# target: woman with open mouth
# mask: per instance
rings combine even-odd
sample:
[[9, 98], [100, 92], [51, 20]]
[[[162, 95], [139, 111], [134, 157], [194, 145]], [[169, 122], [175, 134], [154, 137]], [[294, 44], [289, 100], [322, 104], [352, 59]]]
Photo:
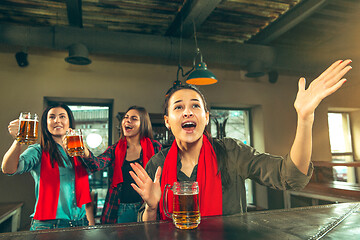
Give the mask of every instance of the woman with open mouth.
[[152, 129], [149, 115], [144, 107], [136, 106], [131, 106], [126, 112], [122, 121], [120, 131], [120, 138], [118, 142], [108, 148], [104, 153], [96, 157], [86, 148], [84, 160], [90, 171], [95, 172], [103, 169], [109, 166], [109, 178], [110, 182], [101, 218], [101, 223], [104, 224], [131, 222], [136, 222], [138, 211], [143, 201], [140, 195], [130, 186], [134, 181], [128, 172], [131, 170], [130, 163], [136, 163], [145, 167], [150, 158], [162, 148], [161, 144], [153, 139]]
[[[209, 121], [209, 111], [203, 95], [198, 89], [190, 85], [175, 86], [169, 90], [165, 100], [165, 126], [173, 132], [175, 140], [170, 148], [165, 149], [153, 157], [146, 166], [146, 171], [139, 163], [131, 164], [134, 171], [130, 173], [137, 184], [131, 184], [144, 200], [144, 204], [139, 211], [139, 219], [143, 221], [150, 221], [158, 219], [164, 220], [169, 219], [164, 212], [162, 193], [167, 184], [171, 185], [177, 181], [197, 181], [199, 186], [200, 212], [202, 216], [225, 215], [246, 212], [246, 202], [245, 179], [249, 178], [266, 186], [283, 190], [288, 189], [299, 190], [306, 186], [311, 176], [313, 169], [311, 162], [312, 142], [312, 128], [314, 120], [314, 111], [322, 100], [340, 88], [347, 81], [343, 77], [351, 68], [351, 60], [339, 61], [334, 63], [306, 88], [305, 79], [301, 77], [298, 84], [298, 91], [294, 105], [298, 117], [296, 135], [289, 153], [284, 157], [261, 153], [237, 140], [232, 138], [212, 139], [204, 129]], [[171, 209], [172, 205], [166, 208]]]

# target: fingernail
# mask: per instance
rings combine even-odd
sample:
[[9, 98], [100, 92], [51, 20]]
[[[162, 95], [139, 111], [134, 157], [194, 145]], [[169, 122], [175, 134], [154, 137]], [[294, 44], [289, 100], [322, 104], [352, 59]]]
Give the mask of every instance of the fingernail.
[[338, 63], [340, 64], [344, 61], [342, 60]]

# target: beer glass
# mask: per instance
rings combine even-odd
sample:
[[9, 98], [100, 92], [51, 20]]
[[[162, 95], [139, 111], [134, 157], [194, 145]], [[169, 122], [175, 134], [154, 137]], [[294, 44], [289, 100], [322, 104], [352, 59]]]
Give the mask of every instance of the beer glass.
[[18, 132], [16, 138], [16, 140], [22, 144], [32, 144], [36, 143], [38, 136], [38, 127], [39, 123], [38, 116], [36, 113], [32, 114], [29, 112], [22, 112], [20, 113], [19, 122], [19, 127]]
[[71, 157], [80, 156], [84, 156], [84, 148], [83, 137], [81, 129], [75, 129], [77, 130], [72, 129], [68, 129], [66, 133], [67, 141], [67, 147], [68, 155]]
[[[198, 183], [194, 181], [186, 181], [182, 182], [174, 182], [173, 186], [166, 184], [163, 194], [165, 197], [163, 195], [163, 202], [164, 212], [167, 217], [172, 218], [173, 222], [177, 228], [182, 229], [192, 229], [196, 228], [199, 224], [201, 219], [199, 205], [199, 190]], [[173, 211], [170, 216], [169, 212], [167, 208], [168, 192], [169, 188], [173, 193]]]

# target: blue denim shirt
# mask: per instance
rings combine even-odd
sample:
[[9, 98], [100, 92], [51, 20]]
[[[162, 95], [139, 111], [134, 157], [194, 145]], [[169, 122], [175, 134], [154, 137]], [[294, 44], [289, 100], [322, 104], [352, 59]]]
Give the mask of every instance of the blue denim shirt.
[[[73, 167], [65, 163], [65, 168], [59, 166], [60, 180], [60, 190], [57, 210], [56, 215], [56, 219], [79, 220], [85, 217], [86, 213], [84, 204], [81, 208], [78, 208], [76, 204], [75, 189], [75, 172]], [[41, 149], [40, 144], [35, 144], [29, 146], [21, 155], [20, 157], [17, 171], [13, 174], [21, 174], [26, 172], [30, 172], [35, 182], [35, 192], [36, 200], [34, 212], [31, 216], [32, 218], [34, 215], [38, 200], [39, 189], [40, 175], [40, 164], [42, 153]], [[63, 148], [59, 144], [58, 147], [62, 155], [66, 158], [68, 157]]]

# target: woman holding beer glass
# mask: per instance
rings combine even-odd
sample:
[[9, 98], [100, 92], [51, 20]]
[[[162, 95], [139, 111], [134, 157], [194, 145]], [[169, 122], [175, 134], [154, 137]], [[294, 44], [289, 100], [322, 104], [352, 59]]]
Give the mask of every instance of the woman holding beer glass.
[[[66, 152], [66, 146], [63, 145], [63, 139], [68, 129], [76, 127], [73, 115], [68, 106], [63, 104], [54, 104], [45, 109], [41, 118], [41, 144], [30, 145], [22, 154], [20, 144], [16, 139], [10, 148], [3, 157], [2, 168], [3, 172], [10, 175], [19, 174], [30, 172], [34, 179], [35, 185], [36, 202], [30, 230], [38, 230], [82, 226], [91, 225], [95, 225], [89, 187], [88, 174], [85, 167], [81, 166], [81, 161], [75, 157], [71, 159]], [[8, 129], [11, 136], [15, 138], [18, 132], [19, 124], [19, 120], [15, 120], [9, 123]]]
[[101, 221], [104, 224], [113, 223], [136, 222], [138, 210], [142, 203], [142, 198], [134, 190], [130, 185], [134, 182], [128, 172], [131, 170], [130, 163], [136, 163], [145, 167], [149, 159], [162, 148], [161, 144], [153, 139], [152, 127], [149, 116], [145, 108], [137, 106], [131, 106], [126, 112], [122, 121], [120, 131], [120, 138], [118, 142], [111, 146], [102, 154], [96, 157], [86, 148], [85, 153], [84, 160], [90, 170], [93, 172], [109, 167], [109, 178], [110, 182], [102, 214]]
[[[348, 65], [352, 60], [335, 62], [305, 89], [305, 78], [300, 78], [298, 85], [298, 93], [294, 104], [297, 114], [297, 129], [295, 138], [289, 154], [284, 157], [274, 156], [258, 152], [254, 149], [238, 140], [229, 138], [220, 139], [213, 139], [206, 133], [205, 128], [209, 121], [209, 113], [204, 97], [198, 89], [189, 85], [181, 85], [170, 90], [165, 99], [165, 123], [175, 136], [175, 140], [170, 149], [165, 149], [153, 157], [146, 166], [146, 171], [137, 163], [131, 165], [135, 172], [130, 172], [136, 183], [132, 185], [144, 200], [145, 204], [141, 208], [139, 212], [139, 220], [148, 221], [159, 219], [167, 219], [164, 209], [162, 196], [166, 183], [171, 185], [175, 182], [188, 181], [197, 181], [199, 186], [200, 210], [201, 216], [224, 215], [246, 212], [246, 204], [245, 179], [249, 178], [267, 186], [278, 189], [302, 189], [308, 182], [312, 173], [312, 166], [310, 162], [312, 149], [312, 129], [314, 118], [314, 111], [321, 101], [341, 87], [346, 80], [342, 77], [352, 68]], [[171, 205], [168, 204], [167, 209], [171, 209]]]

